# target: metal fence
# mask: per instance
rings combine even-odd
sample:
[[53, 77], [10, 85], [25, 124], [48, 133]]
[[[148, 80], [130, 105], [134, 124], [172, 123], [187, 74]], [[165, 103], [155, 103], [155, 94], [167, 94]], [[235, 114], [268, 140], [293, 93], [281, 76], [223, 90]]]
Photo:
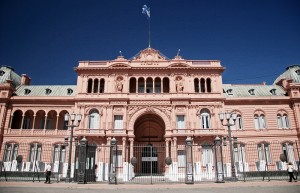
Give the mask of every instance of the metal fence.
[[[189, 150], [186, 145], [168, 146], [160, 143], [146, 144], [135, 144], [134, 146], [110, 145], [88, 145], [84, 159], [80, 158], [81, 153], [79, 145], [74, 145], [71, 160], [71, 166], [70, 177], [77, 183], [82, 172], [79, 167], [84, 168], [84, 183], [111, 183], [115, 184], [126, 183], [156, 184], [159, 183], [186, 183], [191, 179], [193, 183], [208, 182], [206, 181], [216, 182], [236, 179], [240, 181], [261, 180], [288, 180], [287, 167], [287, 162], [291, 162], [294, 165], [296, 177], [299, 173], [299, 142], [293, 142], [281, 143], [277, 142], [267, 143], [244, 143], [234, 142], [232, 153], [235, 162], [231, 163], [231, 152], [228, 144], [223, 143], [219, 146], [212, 144], [191, 145]], [[0, 154], [1, 158], [0, 165], [0, 180], [13, 181], [41, 181], [45, 180], [44, 172], [46, 164], [51, 165], [52, 174], [51, 177], [51, 182], [57, 182], [64, 181], [67, 177], [69, 158], [69, 149], [67, 145], [63, 144], [11, 144], [4, 144]]]

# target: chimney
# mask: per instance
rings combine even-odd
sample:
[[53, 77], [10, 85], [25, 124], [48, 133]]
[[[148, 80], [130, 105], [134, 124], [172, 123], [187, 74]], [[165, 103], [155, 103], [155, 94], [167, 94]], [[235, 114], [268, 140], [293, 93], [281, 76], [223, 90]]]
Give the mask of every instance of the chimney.
[[21, 77], [21, 85], [30, 85], [30, 81], [32, 79], [25, 74], [22, 74]]

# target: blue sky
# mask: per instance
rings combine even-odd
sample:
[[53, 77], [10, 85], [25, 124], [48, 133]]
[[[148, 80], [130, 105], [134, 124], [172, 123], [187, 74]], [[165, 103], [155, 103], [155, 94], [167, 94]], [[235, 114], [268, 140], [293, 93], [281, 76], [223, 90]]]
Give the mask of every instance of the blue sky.
[[14, 67], [15, 71], [20, 74], [26, 74], [30, 76], [34, 85], [55, 85], [76, 84], [76, 74], [73, 69], [81, 60], [108, 60], [115, 59], [119, 54], [120, 49], [126, 58], [130, 58], [140, 51], [148, 46], [148, 25], [146, 16], [142, 14], [142, 5], [147, 4], [151, 9], [151, 47], [159, 50], [169, 58], [173, 58], [179, 48], [184, 59], [209, 60], [221, 60], [221, 64], [227, 68], [223, 74], [223, 82], [235, 84], [258, 84], [264, 81], [271, 85], [276, 77], [282, 73], [288, 65], [300, 64], [300, 0], [126, 0], [0, 0], [0, 65], [6, 65]]

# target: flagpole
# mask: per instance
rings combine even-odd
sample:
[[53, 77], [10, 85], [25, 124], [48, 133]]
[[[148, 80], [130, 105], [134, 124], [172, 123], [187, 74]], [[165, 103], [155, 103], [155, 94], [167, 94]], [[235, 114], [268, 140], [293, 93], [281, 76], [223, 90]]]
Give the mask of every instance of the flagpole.
[[150, 16], [149, 19], [148, 24], [149, 24], [148, 28], [149, 32], [148, 31], [149, 38], [148, 36], [149, 40], [149, 48], [151, 47], [150, 40], [151, 35], [150, 37], [151, 33], [150, 28], [151, 30], [150, 26], [151, 28], [150, 23], [150, 18], [151, 20]]

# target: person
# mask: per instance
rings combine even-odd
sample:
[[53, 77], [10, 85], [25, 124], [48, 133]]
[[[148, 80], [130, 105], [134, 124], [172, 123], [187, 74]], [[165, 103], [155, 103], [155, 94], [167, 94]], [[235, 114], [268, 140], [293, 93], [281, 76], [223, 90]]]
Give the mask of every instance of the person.
[[289, 182], [293, 182], [292, 181], [293, 178], [295, 182], [297, 181], [293, 174], [294, 170], [293, 165], [291, 162], [289, 162], [287, 168], [287, 169], [289, 176]]
[[94, 178], [95, 176], [94, 180], [96, 183], [97, 179], [97, 167], [98, 167], [96, 163], [94, 169], [95, 167], [95, 175]]
[[44, 183], [49, 183], [50, 184], [51, 169], [51, 165], [50, 164], [46, 164], [45, 172], [46, 180]]

